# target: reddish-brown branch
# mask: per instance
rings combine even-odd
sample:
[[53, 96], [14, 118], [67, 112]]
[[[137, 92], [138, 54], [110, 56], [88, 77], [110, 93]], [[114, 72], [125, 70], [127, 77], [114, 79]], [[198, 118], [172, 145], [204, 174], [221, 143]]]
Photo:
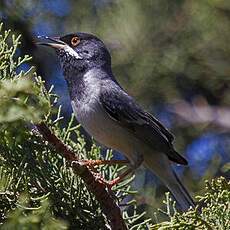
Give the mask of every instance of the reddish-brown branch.
[[46, 124], [42, 123], [36, 125], [37, 128], [47, 142], [55, 147], [57, 151], [61, 153], [67, 160], [71, 165], [75, 173], [82, 178], [86, 185], [89, 191], [94, 194], [110, 224], [111, 228], [114, 230], [126, 230], [127, 228], [122, 217], [121, 212], [119, 207], [116, 203], [111, 194], [107, 189], [103, 179], [100, 175], [92, 171], [85, 165], [81, 163], [73, 151], [69, 148], [58, 138], [57, 138], [55, 134], [50, 131]]

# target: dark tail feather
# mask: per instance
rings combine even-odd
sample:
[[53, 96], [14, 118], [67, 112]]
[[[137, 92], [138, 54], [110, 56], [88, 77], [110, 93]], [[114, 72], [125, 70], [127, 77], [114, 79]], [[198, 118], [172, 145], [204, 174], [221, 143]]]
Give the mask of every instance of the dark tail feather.
[[151, 154], [146, 154], [145, 158], [146, 157], [144, 162], [146, 166], [156, 174], [168, 188], [171, 192], [181, 208], [182, 212], [187, 210], [191, 207], [195, 207], [194, 201], [193, 200], [173, 170], [170, 162], [167, 155], [160, 153], [156, 153], [153, 158]]
[[190, 195], [187, 190], [181, 182], [180, 180], [174, 171], [173, 172], [173, 173], [177, 182], [177, 185], [173, 188], [171, 187], [172, 192], [175, 198], [181, 207], [182, 211], [186, 211], [190, 206], [194, 208], [195, 207], [195, 203], [191, 196]]

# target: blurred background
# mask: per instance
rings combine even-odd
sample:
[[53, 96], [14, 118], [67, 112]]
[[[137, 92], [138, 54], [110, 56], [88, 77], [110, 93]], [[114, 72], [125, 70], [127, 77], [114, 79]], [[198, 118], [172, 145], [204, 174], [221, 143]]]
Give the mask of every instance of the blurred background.
[[[18, 54], [29, 54], [34, 57], [30, 65], [23, 65], [20, 70], [26, 70], [35, 65], [38, 73], [46, 82], [47, 88], [54, 84], [54, 90], [60, 97], [59, 104], [63, 105], [63, 112], [66, 119], [70, 118], [71, 108], [65, 82], [62, 75], [58, 61], [53, 50], [42, 47], [36, 47], [34, 43], [38, 35], [62, 35], [77, 31], [93, 33], [100, 37], [106, 44], [111, 52], [113, 69], [115, 75], [121, 84], [143, 107], [154, 115], [176, 135], [175, 145], [177, 150], [189, 160], [189, 167], [174, 166], [193, 196], [201, 194], [204, 188], [204, 180], [222, 175], [229, 178], [230, 160], [230, 6], [230, 0], [141, 0], [16, 0], [1, 0], [0, 5], [0, 18], [4, 23], [5, 29], [10, 28], [18, 33], [22, 34], [22, 44]], [[160, 206], [166, 189], [156, 177], [141, 167], [137, 172], [133, 185], [139, 192], [136, 197], [141, 208], [148, 210], [150, 217]], [[116, 157], [120, 157], [117, 152]]]

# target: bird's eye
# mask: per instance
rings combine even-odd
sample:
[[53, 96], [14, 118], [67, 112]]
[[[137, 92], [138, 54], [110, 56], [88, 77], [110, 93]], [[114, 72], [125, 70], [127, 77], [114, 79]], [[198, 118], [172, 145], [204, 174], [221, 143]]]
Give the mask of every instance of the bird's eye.
[[75, 47], [80, 43], [80, 39], [76, 36], [77, 37], [73, 37], [71, 40], [71, 44], [74, 48]]

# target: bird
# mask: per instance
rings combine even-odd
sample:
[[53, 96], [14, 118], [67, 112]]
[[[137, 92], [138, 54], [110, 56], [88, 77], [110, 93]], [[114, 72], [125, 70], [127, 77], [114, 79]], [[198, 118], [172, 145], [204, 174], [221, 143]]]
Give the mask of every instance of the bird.
[[103, 41], [91, 33], [77, 32], [58, 37], [41, 36], [39, 37], [46, 40], [37, 44], [48, 46], [54, 48], [58, 57], [64, 77], [67, 83], [70, 98], [73, 111], [77, 120], [90, 135], [98, 142], [107, 147], [118, 151], [125, 155], [129, 162], [129, 170], [125, 175], [136, 169], [142, 164], [156, 175], [166, 186], [171, 192], [178, 204], [181, 211], [186, 211], [191, 207], [195, 207], [195, 203], [187, 190], [175, 172], [172, 166], [173, 163], [184, 165], [188, 164], [187, 160], [175, 150], [173, 145], [174, 137], [172, 133], [157, 119], [151, 114], [143, 109], [123, 88], [119, 83], [112, 72], [111, 57], [110, 53]]

